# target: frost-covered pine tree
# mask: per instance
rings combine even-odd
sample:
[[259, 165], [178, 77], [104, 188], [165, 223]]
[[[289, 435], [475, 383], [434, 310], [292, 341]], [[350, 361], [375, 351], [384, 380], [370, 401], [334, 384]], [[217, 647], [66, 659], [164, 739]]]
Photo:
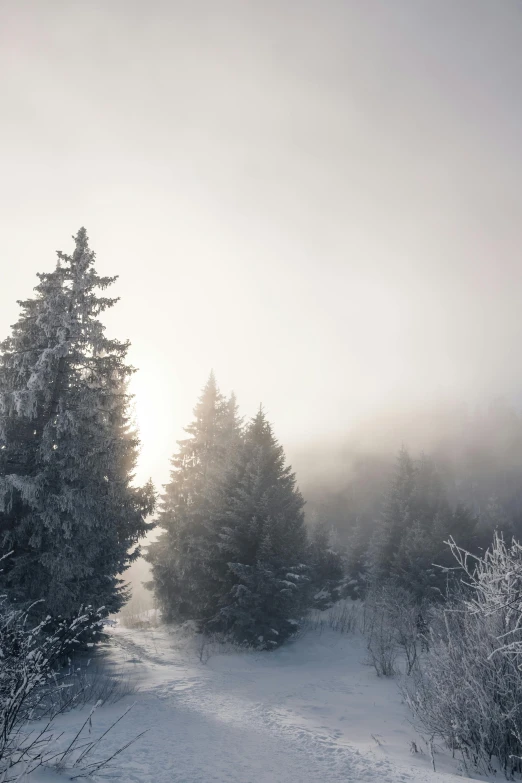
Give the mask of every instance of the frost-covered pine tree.
[[163, 530], [157, 540], [149, 547], [147, 558], [151, 564], [153, 580], [149, 585], [154, 591], [164, 618], [170, 621], [202, 620], [207, 618], [211, 601], [210, 571], [208, 566], [213, 540], [211, 521], [214, 515], [224, 477], [233, 461], [241, 440], [241, 422], [238, 416], [235, 396], [227, 400], [218, 389], [215, 377], [212, 372], [194, 410], [194, 420], [185, 430], [189, 437], [178, 442], [179, 449], [172, 459], [170, 480], [162, 497], [158, 523]]
[[116, 611], [125, 600], [125, 590], [120, 576], [139, 553], [138, 541], [152, 525], [145, 520], [154, 508], [154, 493], [151, 483], [142, 488], [133, 486], [133, 474], [139, 442], [129, 423], [126, 383], [133, 370], [126, 363], [128, 343], [107, 338], [99, 315], [118, 301], [102, 294], [116, 278], [98, 276], [94, 265], [95, 255], [90, 249], [84, 228], [77, 233], [73, 255], [58, 253], [58, 265], [52, 273], [40, 274], [35, 297], [20, 303], [22, 314], [1, 347], [0, 366], [0, 532], [2, 549], [13, 551], [0, 576], [2, 587], [16, 601], [42, 599], [41, 612], [72, 617], [81, 605], [105, 606], [105, 612]]
[[213, 522], [216, 538], [215, 558], [212, 564], [215, 583], [216, 612], [206, 627], [227, 633], [238, 642], [264, 649], [275, 648], [295, 632], [307, 597], [306, 584], [307, 537], [303, 511], [304, 501], [296, 485], [295, 475], [286, 464], [283, 448], [277, 441], [264, 413], [261, 409], [247, 428], [240, 460], [230, 472], [222, 494], [222, 507]]

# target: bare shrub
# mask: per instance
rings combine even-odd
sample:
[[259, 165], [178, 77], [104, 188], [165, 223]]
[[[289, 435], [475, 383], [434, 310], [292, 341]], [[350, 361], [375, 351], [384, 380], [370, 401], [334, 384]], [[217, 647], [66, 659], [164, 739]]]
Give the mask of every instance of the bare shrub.
[[327, 624], [329, 628], [335, 632], [343, 634], [348, 633], [352, 633], [356, 631], [358, 627], [360, 606], [356, 603], [352, 601], [340, 601], [332, 606], [329, 610], [327, 616]]
[[211, 658], [220, 655], [253, 653], [256, 651], [247, 644], [240, 645], [236, 642], [225, 635], [217, 633], [209, 634], [199, 633], [195, 635], [196, 647], [196, 651], [198, 658], [201, 663], [206, 664]]
[[427, 648], [428, 640], [427, 627], [428, 607], [419, 604], [408, 591], [392, 584], [372, 588], [368, 593], [363, 608], [361, 628], [367, 639], [369, 661], [375, 668], [379, 676], [391, 676], [397, 672], [397, 661], [401, 652], [404, 657], [406, 675], [411, 674], [417, 662], [420, 651]]
[[396, 663], [399, 652], [394, 629], [390, 622], [385, 610], [377, 610], [367, 640], [368, 661], [374, 668], [378, 676], [393, 676], [396, 672]]
[[381, 612], [385, 614], [391, 627], [393, 628], [396, 645], [403, 652], [405, 664], [405, 673], [409, 676], [417, 663], [420, 652], [429, 648], [429, 623], [431, 608], [425, 603], [419, 603], [410, 592], [391, 583], [369, 593], [367, 600], [369, 615]]
[[157, 627], [160, 623], [158, 610], [149, 606], [145, 602], [141, 602], [136, 599], [133, 603], [126, 606], [118, 613], [117, 618], [123, 627], [131, 629], [145, 629]]
[[353, 633], [359, 629], [361, 612], [361, 604], [356, 601], [348, 600], [339, 601], [329, 608], [325, 610], [312, 610], [302, 624], [303, 631], [309, 630], [321, 632], [328, 629], [340, 634]]
[[42, 704], [47, 705], [44, 709], [48, 710], [51, 704], [63, 711], [96, 704], [113, 704], [136, 693], [137, 687], [125, 671], [120, 671], [106, 668], [102, 659], [92, 661], [73, 660], [67, 668], [54, 673], [47, 687], [47, 695], [43, 697]]
[[432, 621], [429, 652], [414, 671], [412, 681], [405, 684], [405, 694], [421, 729], [432, 738], [440, 738], [451, 751], [460, 755], [466, 767], [472, 766], [488, 773], [492, 772], [497, 762], [509, 780], [522, 772], [522, 671], [522, 636], [521, 632], [522, 604], [522, 549], [518, 543], [508, 546], [497, 536], [492, 546], [482, 558], [474, 558], [450, 542], [452, 550], [463, 573], [463, 589], [452, 605], [440, 609]]
[[[93, 738], [91, 737], [93, 712], [102, 704], [98, 703], [92, 707], [80, 728], [63, 750], [55, 751], [50, 750], [42, 755], [41, 765], [52, 766], [60, 771], [68, 770], [69, 779], [74, 780], [80, 778], [85, 778], [102, 770], [107, 770], [111, 761], [145, 734], [147, 730], [141, 732], [115, 751], [111, 755], [96, 759], [96, 752], [109, 732], [128, 714], [133, 705], [129, 706], [104, 732]], [[49, 745], [55, 738], [51, 734]], [[87, 732], [89, 738], [85, 737]]]
[[200, 663], [206, 664], [211, 656], [211, 646], [210, 639], [205, 634], [201, 634], [197, 637], [196, 644], [196, 649]]

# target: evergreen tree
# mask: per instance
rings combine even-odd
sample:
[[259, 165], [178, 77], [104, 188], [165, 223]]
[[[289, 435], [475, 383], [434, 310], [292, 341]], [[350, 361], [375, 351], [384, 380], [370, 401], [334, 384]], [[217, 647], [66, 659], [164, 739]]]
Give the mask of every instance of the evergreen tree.
[[451, 536], [468, 550], [473, 549], [473, 537], [476, 520], [468, 509], [460, 505], [453, 511], [447, 506], [437, 511], [428, 528], [416, 522], [405, 533], [393, 561], [391, 576], [395, 583], [405, 588], [419, 601], [424, 598], [435, 600], [443, 598], [447, 591], [449, 573], [447, 569], [453, 568], [453, 559], [447, 543]]
[[491, 546], [495, 533], [501, 534], [506, 541], [510, 542], [514, 534], [514, 525], [512, 520], [508, 515], [498, 497], [494, 494], [488, 500], [480, 514], [477, 523], [475, 531], [476, 535], [477, 545], [480, 549], [484, 550]]
[[345, 565], [346, 573], [345, 586], [343, 590], [344, 594], [354, 599], [362, 596], [364, 592], [368, 578], [368, 569], [371, 564], [369, 560], [370, 544], [373, 534], [373, 525], [367, 515], [362, 515], [357, 518], [347, 537]]
[[308, 556], [307, 560], [310, 573], [309, 591], [311, 596], [311, 604], [318, 609], [325, 609], [330, 606], [341, 597], [341, 593], [345, 582], [345, 567], [344, 558], [338, 547], [334, 545], [334, 535], [332, 530], [327, 528], [325, 524], [317, 523], [312, 527], [309, 537]]
[[303, 511], [304, 501], [296, 485], [295, 476], [286, 464], [283, 447], [276, 440], [264, 413], [261, 409], [247, 428], [239, 460], [230, 472], [221, 492], [222, 505], [213, 522], [216, 539], [215, 556], [212, 565], [215, 586], [213, 591], [217, 609], [207, 627], [227, 633], [238, 642], [268, 650], [280, 644], [297, 630], [299, 617], [305, 602], [307, 542]]
[[72, 256], [58, 252], [58, 266], [52, 273], [40, 274], [35, 298], [20, 303], [22, 314], [1, 347], [0, 372], [0, 544], [3, 550], [14, 550], [0, 575], [2, 586], [16, 601], [42, 599], [41, 612], [72, 617], [81, 604], [116, 612], [127, 596], [120, 575], [139, 554], [138, 540], [152, 526], [145, 521], [155, 505], [152, 485], [137, 489], [132, 483], [139, 442], [129, 425], [126, 383], [133, 370], [125, 362], [128, 344], [106, 338], [99, 315], [118, 301], [99, 294], [117, 279], [97, 276], [85, 229], [79, 229]]
[[149, 547], [147, 558], [152, 565], [153, 580], [149, 586], [154, 590], [164, 618], [169, 621], [202, 620], [208, 617], [211, 585], [208, 562], [211, 555], [212, 535], [211, 523], [223, 479], [239, 446], [241, 435], [241, 424], [234, 395], [228, 400], [219, 392], [213, 372], [210, 377], [194, 410], [194, 420], [185, 430], [189, 437], [178, 442], [179, 450], [172, 460], [171, 480], [165, 488], [158, 523], [163, 530], [157, 541]]
[[399, 453], [396, 472], [391, 482], [385, 503], [383, 517], [369, 548], [369, 578], [371, 583], [378, 584], [390, 581], [407, 590], [418, 599], [427, 598], [436, 599], [444, 594], [448, 578], [445, 569], [451, 566], [450, 553], [446, 543], [451, 535], [462, 546], [473, 550], [476, 520], [468, 509], [463, 506], [451, 509], [440, 475], [433, 461], [423, 454], [415, 463], [406, 451], [402, 449]]
[[384, 507], [381, 519], [370, 542], [368, 553], [368, 570], [370, 582], [379, 583], [385, 581], [390, 575], [393, 559], [399, 547], [404, 532], [410, 528], [413, 522], [412, 518], [414, 499], [416, 470], [412, 459], [406, 449], [402, 447], [398, 454], [395, 473], [391, 481], [385, 498]]
[[423, 454], [414, 464], [414, 487], [410, 498], [408, 523], [402, 531], [400, 539], [389, 564], [389, 576], [400, 586], [406, 588], [419, 599], [426, 597], [434, 598], [440, 596], [444, 581], [443, 573], [437, 566], [437, 560], [444, 558], [445, 542], [452, 533], [453, 517], [443, 486], [440, 475], [433, 461]]

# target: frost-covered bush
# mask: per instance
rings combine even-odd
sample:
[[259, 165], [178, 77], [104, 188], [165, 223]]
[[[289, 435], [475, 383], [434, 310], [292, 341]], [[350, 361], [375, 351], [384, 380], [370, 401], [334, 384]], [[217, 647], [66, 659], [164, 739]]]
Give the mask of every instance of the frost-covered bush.
[[421, 728], [432, 738], [439, 738], [455, 753], [460, 754], [466, 766], [474, 766], [488, 772], [498, 765], [510, 780], [522, 772], [522, 547], [516, 542], [508, 546], [498, 535], [482, 559], [473, 557], [450, 542], [451, 548], [463, 575], [462, 593], [450, 605], [440, 609], [432, 622], [429, 652], [422, 660], [406, 690], [407, 698]]
[[[15, 779], [25, 767], [38, 766], [49, 742], [48, 728], [55, 715], [62, 711], [63, 700], [49, 698], [53, 691], [58, 692], [62, 686], [56, 679], [56, 671], [59, 663], [74, 647], [81, 635], [100, 621], [92, 619], [92, 613], [82, 613], [71, 620], [49, 623], [47, 618], [35, 626], [29, 621], [30, 611], [12, 608], [5, 599], [0, 599], [0, 782]], [[27, 733], [25, 729], [27, 722], [34, 717], [47, 718], [47, 724], [39, 731]]]

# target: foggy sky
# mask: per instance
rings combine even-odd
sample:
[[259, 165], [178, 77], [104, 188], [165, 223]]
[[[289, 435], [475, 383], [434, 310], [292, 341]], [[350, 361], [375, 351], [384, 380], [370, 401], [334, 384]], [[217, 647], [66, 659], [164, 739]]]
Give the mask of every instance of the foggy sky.
[[290, 445], [346, 429], [358, 418], [397, 400], [420, 402], [436, 397], [476, 399], [499, 392], [521, 400], [522, 290], [522, 2], [514, 0], [150, 0], [3, 0], [0, 4], [0, 260], [0, 336], [5, 336], [18, 311], [15, 300], [30, 295], [36, 272], [54, 268], [56, 249], [71, 250], [71, 234], [86, 225], [101, 273], [121, 275], [115, 290], [122, 300], [106, 318], [111, 335], [132, 340], [131, 362], [141, 370], [135, 379], [136, 405], [144, 446], [140, 472], [164, 481], [169, 457], [211, 367], [224, 391], [236, 390], [242, 410], [252, 414], [262, 400], [281, 440]]

